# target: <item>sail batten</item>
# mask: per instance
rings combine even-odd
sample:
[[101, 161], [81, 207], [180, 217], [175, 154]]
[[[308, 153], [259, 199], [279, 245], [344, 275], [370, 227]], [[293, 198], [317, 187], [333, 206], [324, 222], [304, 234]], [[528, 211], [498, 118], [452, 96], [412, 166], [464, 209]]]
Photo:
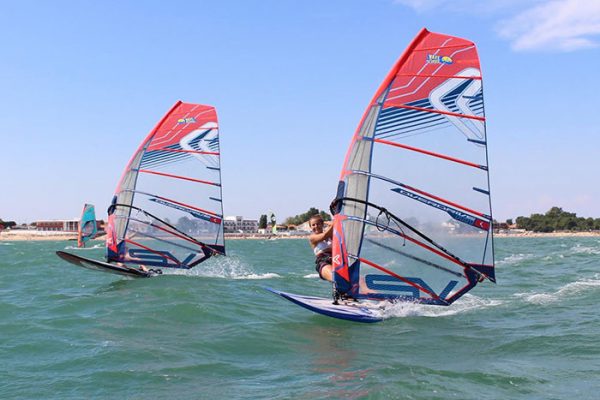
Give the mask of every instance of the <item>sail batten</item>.
[[210, 182], [202, 180], [191, 178], [192, 177], [174, 175], [174, 174], [163, 173], [156, 171], [141, 169], [138, 170], [138, 172], [141, 172], [151, 174], [159, 175], [171, 178], [186, 180], [198, 183], [206, 184], [211, 185], [218, 186], [221, 184], [214, 182]]
[[431, 304], [448, 305], [473, 288], [483, 278], [494, 280], [492, 221], [481, 71], [475, 44], [465, 39], [430, 32], [424, 29], [415, 38], [385, 78], [358, 125], [345, 158], [335, 200], [331, 207], [334, 214], [333, 265], [335, 285], [338, 291], [360, 298], [401, 299]]
[[441, 154], [411, 146], [405, 145], [387, 140], [381, 139], [371, 139], [375, 142], [397, 147], [416, 152], [435, 157], [441, 158], [446, 160], [480, 169], [487, 170], [487, 165], [482, 165], [468, 161], [449, 156], [450, 155]]
[[[145, 192], [133, 190], [123, 190], [128, 191], [134, 193], [142, 194], [150, 197], [163, 200], [197, 211], [208, 214], [215, 217], [222, 218], [222, 215], [218, 214], [215, 212], [204, 209], [187, 204], [168, 198], [154, 194], [152, 194]], [[220, 199], [209, 198], [212, 200], [216, 200], [221, 201]], [[156, 201], [155, 199], [151, 199], [151, 201]], [[218, 220], [217, 223], [221, 223]]]

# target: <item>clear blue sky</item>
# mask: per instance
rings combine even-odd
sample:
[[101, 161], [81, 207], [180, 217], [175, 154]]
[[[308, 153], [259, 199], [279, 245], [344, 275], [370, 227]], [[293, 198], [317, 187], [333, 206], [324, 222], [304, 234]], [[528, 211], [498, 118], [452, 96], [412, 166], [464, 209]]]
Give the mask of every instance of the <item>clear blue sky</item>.
[[366, 105], [396, 59], [421, 28], [469, 39], [477, 43], [483, 69], [494, 217], [499, 220], [548, 210], [554, 204], [582, 216], [600, 217], [600, 125], [597, 120], [600, 91], [600, 1], [471, 0], [358, 0], [70, 1], [0, 1], [0, 142], [2, 157], [0, 164], [0, 218], [20, 222], [78, 217], [84, 202], [95, 203], [99, 219], [103, 217], [123, 168], [142, 139], [177, 99], [216, 106], [220, 121], [225, 214], [254, 218], [273, 209], [279, 220], [306, 211], [311, 205], [325, 210], [334, 195], [346, 148]]

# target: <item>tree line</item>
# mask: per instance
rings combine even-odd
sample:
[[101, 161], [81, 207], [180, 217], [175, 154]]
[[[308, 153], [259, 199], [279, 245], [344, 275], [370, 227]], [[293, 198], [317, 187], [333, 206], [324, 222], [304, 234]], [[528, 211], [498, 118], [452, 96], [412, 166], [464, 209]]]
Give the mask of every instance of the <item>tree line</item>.
[[577, 217], [575, 213], [568, 212], [559, 207], [553, 207], [544, 214], [533, 214], [529, 217], [520, 216], [516, 218], [517, 227], [528, 231], [539, 232], [549, 232], [569, 230], [570, 231], [579, 231], [600, 230], [600, 218], [591, 218]]
[[15, 221], [3, 221], [0, 217], [0, 227], [4, 228], [2, 229], [11, 228], [17, 225]]
[[304, 213], [292, 217], [288, 217], [284, 222], [285, 225], [300, 225], [307, 221], [314, 215], [320, 214], [324, 221], [329, 221], [332, 219], [330, 214], [322, 210], [318, 210], [318, 209], [314, 207], [310, 207], [308, 211]]

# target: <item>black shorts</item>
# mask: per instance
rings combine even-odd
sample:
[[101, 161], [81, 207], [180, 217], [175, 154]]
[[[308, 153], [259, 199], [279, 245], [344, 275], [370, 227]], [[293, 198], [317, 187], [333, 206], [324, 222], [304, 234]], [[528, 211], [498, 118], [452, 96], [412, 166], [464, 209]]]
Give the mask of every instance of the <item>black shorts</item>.
[[321, 254], [316, 257], [315, 264], [315, 268], [319, 275], [321, 279], [324, 279], [321, 273], [322, 268], [327, 265], [331, 265], [332, 261], [332, 255], [328, 253], [324, 253], [326, 254]]

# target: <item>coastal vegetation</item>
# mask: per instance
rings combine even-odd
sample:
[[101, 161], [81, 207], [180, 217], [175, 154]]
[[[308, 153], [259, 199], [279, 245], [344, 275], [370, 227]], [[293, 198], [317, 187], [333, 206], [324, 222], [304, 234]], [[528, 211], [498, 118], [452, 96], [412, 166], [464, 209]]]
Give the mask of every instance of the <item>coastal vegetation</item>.
[[268, 224], [267, 223], [267, 215], [263, 214], [262, 214], [259, 219], [259, 223], [258, 228], [261, 229], [266, 229]]
[[0, 228], [2, 229], [11, 228], [17, 225], [15, 221], [4, 221], [1, 217], [0, 219]]
[[332, 219], [330, 214], [324, 211], [320, 211], [314, 207], [310, 207], [308, 211], [302, 214], [297, 215], [292, 217], [288, 217], [284, 222], [285, 225], [300, 225], [307, 221], [311, 216], [318, 214], [322, 217], [324, 221], [329, 221]]
[[568, 212], [559, 207], [553, 207], [544, 214], [532, 214], [530, 217], [518, 216], [515, 221], [518, 228], [529, 231], [538, 232], [573, 231], [581, 231], [600, 230], [600, 218], [591, 218], [577, 217], [576, 213]]

